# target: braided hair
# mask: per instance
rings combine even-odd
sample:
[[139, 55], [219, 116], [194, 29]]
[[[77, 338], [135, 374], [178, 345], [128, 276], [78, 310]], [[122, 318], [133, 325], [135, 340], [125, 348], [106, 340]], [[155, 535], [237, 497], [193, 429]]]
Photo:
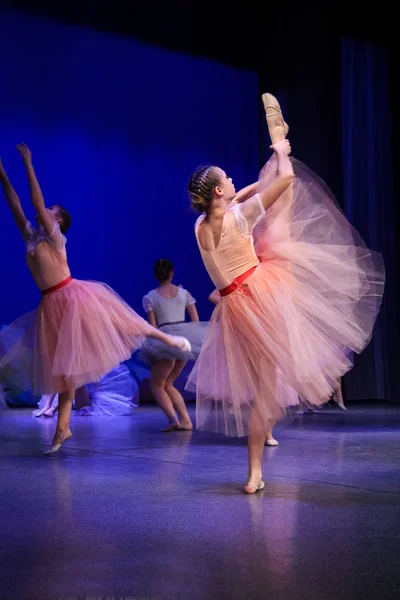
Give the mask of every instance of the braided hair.
[[189, 182], [188, 189], [192, 207], [200, 212], [207, 212], [210, 206], [214, 196], [214, 191], [217, 186], [221, 184], [220, 170], [214, 166], [207, 166], [200, 169], [193, 174]]

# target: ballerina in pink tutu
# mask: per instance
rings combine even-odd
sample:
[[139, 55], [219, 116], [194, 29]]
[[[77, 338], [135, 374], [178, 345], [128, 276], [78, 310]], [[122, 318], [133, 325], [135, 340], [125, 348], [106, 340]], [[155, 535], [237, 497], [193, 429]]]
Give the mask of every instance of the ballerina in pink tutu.
[[127, 305], [113, 290], [103, 283], [76, 280], [72, 278], [67, 262], [65, 233], [71, 222], [71, 217], [65, 209], [58, 205], [46, 208], [41, 190], [34, 171], [30, 149], [25, 144], [17, 146], [26, 168], [33, 206], [37, 213], [38, 229], [36, 230], [26, 218], [17, 195], [12, 186], [0, 160], [0, 182], [17, 225], [26, 243], [26, 262], [37, 285], [42, 294], [42, 300], [37, 310], [18, 319], [0, 333], [0, 371], [6, 379], [14, 383], [21, 389], [26, 389], [28, 385], [35, 395], [59, 393], [58, 422], [50, 453], [56, 452], [65, 441], [71, 437], [70, 416], [75, 390], [88, 383], [98, 381], [115, 366], [124, 361], [150, 337], [158, 339], [172, 346], [186, 350], [191, 349], [187, 339], [168, 335], [150, 325]]
[[204, 264], [221, 297], [213, 313], [201, 352], [188, 381], [187, 388], [196, 392], [196, 427], [235, 436], [248, 435], [249, 470], [244, 492], [252, 494], [263, 488], [262, 473], [262, 456], [267, 431], [285, 414], [288, 407], [298, 405], [299, 399], [317, 408], [327, 402], [335, 391], [341, 376], [352, 367], [352, 352], [361, 352], [369, 340], [380, 305], [384, 286], [384, 268], [380, 256], [370, 251], [339, 209], [326, 185], [299, 162], [289, 159], [290, 145], [286, 139], [287, 127], [275, 98], [268, 94], [263, 97], [274, 154], [261, 172], [259, 181], [237, 194], [231, 179], [222, 169], [212, 166], [202, 168], [193, 175], [189, 184], [189, 192], [193, 207], [203, 213], [196, 222], [195, 233]]

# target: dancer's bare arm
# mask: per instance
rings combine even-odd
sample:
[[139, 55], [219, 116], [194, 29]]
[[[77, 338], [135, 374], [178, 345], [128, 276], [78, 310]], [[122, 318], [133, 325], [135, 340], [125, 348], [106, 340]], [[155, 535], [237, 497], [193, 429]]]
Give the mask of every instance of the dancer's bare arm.
[[155, 316], [155, 312], [152, 310], [151, 310], [146, 313], [149, 324], [153, 326], [153, 327], [157, 327], [156, 317]]
[[54, 225], [54, 221], [51, 215], [47, 212], [44, 201], [43, 195], [34, 170], [32, 162], [32, 154], [28, 147], [24, 144], [18, 144], [17, 148], [23, 160], [25, 168], [27, 173], [32, 203], [35, 210], [47, 234], [50, 235], [53, 231]]
[[21, 205], [20, 200], [11, 183], [3, 166], [1, 159], [0, 160], [0, 183], [4, 192], [4, 194], [18, 228], [23, 236], [25, 232], [27, 220]]
[[191, 305], [187, 306], [187, 311], [192, 322], [199, 322], [199, 317], [197, 309], [195, 305], [196, 304], [189, 304]]
[[220, 302], [221, 298], [221, 297], [220, 293], [218, 289], [215, 289], [209, 296], [209, 298], [208, 298], [210, 302], [216, 305]]
[[197, 309], [194, 301], [193, 298], [189, 292], [187, 292], [187, 302], [186, 309], [192, 322], [199, 322], [199, 317]]
[[244, 188], [237, 193], [233, 201], [233, 203], [238, 204], [243, 202], [247, 200], [255, 194], [256, 194], [258, 182], [256, 182]]

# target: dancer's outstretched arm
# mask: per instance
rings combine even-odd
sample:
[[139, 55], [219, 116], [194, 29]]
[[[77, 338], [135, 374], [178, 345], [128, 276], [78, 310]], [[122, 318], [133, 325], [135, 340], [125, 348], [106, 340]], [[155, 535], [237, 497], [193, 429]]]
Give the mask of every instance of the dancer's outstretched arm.
[[21, 205], [20, 200], [11, 183], [3, 166], [1, 159], [0, 160], [0, 183], [4, 192], [6, 199], [18, 228], [23, 236], [24, 236], [27, 220]]
[[241, 203], [247, 200], [251, 197], [256, 194], [257, 190], [257, 186], [258, 182], [256, 182], [244, 188], [237, 193], [233, 201], [236, 204]]
[[32, 154], [29, 148], [24, 144], [17, 145], [17, 149], [21, 156], [27, 173], [32, 203], [35, 210], [48, 236], [53, 232], [54, 226], [54, 221], [51, 215], [47, 212], [44, 201], [43, 195], [34, 170], [32, 162]]

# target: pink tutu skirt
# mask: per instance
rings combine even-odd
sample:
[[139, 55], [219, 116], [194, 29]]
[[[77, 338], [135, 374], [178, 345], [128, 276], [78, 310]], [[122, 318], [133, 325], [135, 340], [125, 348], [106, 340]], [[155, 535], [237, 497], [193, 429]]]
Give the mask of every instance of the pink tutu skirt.
[[[214, 311], [200, 355], [188, 380], [187, 389], [197, 395], [196, 416], [197, 428], [220, 432], [230, 436], [244, 436], [250, 431], [263, 432], [285, 415], [286, 409], [302, 400], [317, 408], [329, 400], [340, 378], [353, 366], [352, 352], [360, 353], [369, 342], [384, 290], [384, 268], [381, 256], [369, 250], [359, 235], [348, 222], [324, 183], [299, 162], [293, 161], [296, 177], [293, 185], [271, 208], [253, 232], [256, 252], [261, 262], [252, 274], [232, 293], [222, 298]], [[276, 161], [272, 158], [260, 174], [260, 190], [276, 178]]]
[[113, 290], [103, 283], [73, 280], [66, 285], [49, 294], [44, 295], [37, 310], [27, 314], [13, 322], [0, 333], [0, 374], [22, 390], [29, 390], [39, 395], [66, 391], [72, 388], [76, 389], [87, 383], [98, 381], [120, 363], [130, 358], [131, 354], [142, 345], [151, 326], [126, 304]]

